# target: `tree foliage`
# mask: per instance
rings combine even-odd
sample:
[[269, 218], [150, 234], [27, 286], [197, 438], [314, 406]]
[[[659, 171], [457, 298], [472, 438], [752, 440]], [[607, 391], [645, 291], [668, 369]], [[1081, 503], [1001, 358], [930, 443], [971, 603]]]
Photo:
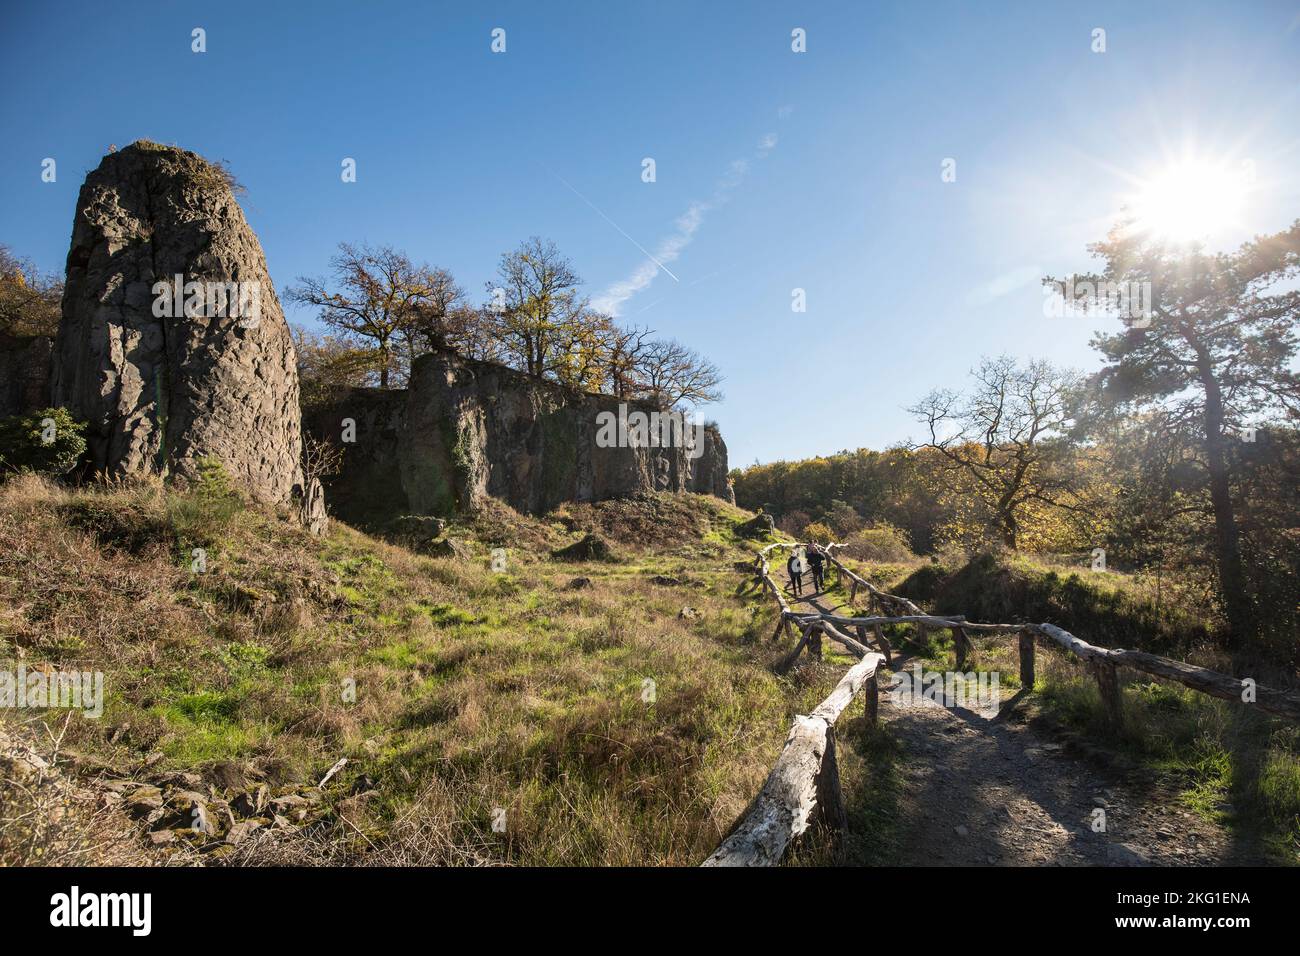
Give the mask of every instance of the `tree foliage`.
[[[1134, 322], [1120, 332], [1098, 335], [1093, 342], [1107, 363], [1092, 381], [1094, 430], [1138, 417], [1165, 436], [1168, 454], [1151, 459], [1171, 488], [1178, 486], [1191, 502], [1203, 491], [1213, 519], [1213, 550], [1221, 596], [1235, 650], [1242, 651], [1257, 635], [1261, 624], [1257, 589], [1252, 586], [1242, 548], [1241, 508], [1243, 439], [1263, 428], [1293, 423], [1300, 410], [1300, 380], [1295, 371], [1300, 295], [1294, 281], [1300, 274], [1300, 223], [1285, 231], [1246, 242], [1237, 251], [1208, 255], [1198, 246], [1179, 246], [1157, 241], [1122, 222], [1090, 250], [1104, 263], [1100, 272], [1075, 278], [1095, 284], [1149, 285], [1153, 304], [1150, 322]], [[1045, 280], [1064, 290], [1063, 279]]]
[[0, 333], [18, 336], [54, 336], [57, 332], [60, 319], [63, 284], [61, 277], [41, 274], [32, 262], [19, 258], [7, 247], [0, 243]]

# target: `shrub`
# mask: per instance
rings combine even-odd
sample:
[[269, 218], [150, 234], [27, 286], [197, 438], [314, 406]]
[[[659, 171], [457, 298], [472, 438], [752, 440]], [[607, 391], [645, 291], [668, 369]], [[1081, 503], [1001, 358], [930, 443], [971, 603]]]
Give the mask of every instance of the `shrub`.
[[86, 444], [83, 434], [86, 424], [75, 421], [65, 408], [48, 408], [30, 414], [11, 417], [0, 422], [0, 475], [23, 471], [28, 471], [57, 476], [66, 474], [74, 468], [86, 451]]
[[186, 492], [171, 499], [169, 505], [172, 524], [185, 544], [209, 545], [215, 543], [231, 521], [244, 507], [243, 499], [232, 486], [229, 478], [220, 461], [211, 455], [195, 460], [196, 475]]
[[824, 544], [834, 541], [834, 535], [830, 527], [826, 524], [822, 522], [813, 522], [806, 525], [803, 532], [803, 538], [808, 541]]
[[858, 531], [849, 539], [847, 553], [855, 559], [878, 562], [905, 562], [915, 560], [915, 556], [911, 550], [905, 533], [897, 527], [884, 523], [879, 523]]

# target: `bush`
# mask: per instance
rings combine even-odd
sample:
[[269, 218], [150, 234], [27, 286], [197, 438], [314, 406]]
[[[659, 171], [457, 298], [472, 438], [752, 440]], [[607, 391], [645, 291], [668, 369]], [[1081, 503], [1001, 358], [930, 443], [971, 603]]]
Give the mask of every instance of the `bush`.
[[86, 424], [74, 420], [65, 408], [49, 408], [29, 414], [11, 417], [0, 422], [0, 476], [24, 470], [56, 476], [65, 475], [75, 467], [86, 451], [86, 442], [83, 436]]
[[834, 540], [834, 535], [832, 529], [826, 524], [822, 522], [813, 522], [806, 525], [803, 531], [803, 539], [807, 541], [823, 544], [829, 543]]
[[231, 485], [229, 477], [218, 459], [211, 456], [195, 459], [196, 476], [185, 493], [176, 496], [169, 501], [170, 521], [186, 547], [190, 545], [208, 546], [216, 543], [235, 517], [244, 507], [244, 500]]
[[859, 560], [878, 562], [908, 562], [916, 559], [909, 545], [906, 534], [901, 530], [889, 524], [879, 523], [856, 532], [847, 542], [847, 552], [850, 556]]

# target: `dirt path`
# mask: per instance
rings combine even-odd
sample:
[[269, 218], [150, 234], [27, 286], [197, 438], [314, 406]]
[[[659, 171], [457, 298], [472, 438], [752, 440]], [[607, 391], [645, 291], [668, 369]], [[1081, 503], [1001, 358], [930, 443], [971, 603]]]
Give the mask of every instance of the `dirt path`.
[[[1068, 752], [1064, 746], [1029, 728], [1015, 713], [993, 720], [971, 710], [899, 705], [882, 688], [880, 716], [902, 745], [904, 789], [899, 865], [1217, 865], [1248, 862], [1222, 829], [1192, 814], [1170, 795]], [[1105, 810], [1105, 832], [1094, 831], [1095, 809]], [[895, 659], [895, 670], [911, 665], [910, 659]]]
[[[990, 717], [970, 709], [898, 704], [882, 684], [879, 717], [902, 747], [898, 767], [904, 779], [897, 855], [888, 862], [898, 865], [1118, 866], [1258, 864], [1268, 862], [1249, 849], [1244, 849], [1222, 828], [1199, 817], [1151, 780], [1074, 754], [1061, 742], [1029, 726], [1015, 707], [1004, 706], [1002, 716]], [[800, 598], [788, 593], [791, 604], [805, 603], [822, 612], [835, 611], [836, 596], [806, 588]], [[896, 674], [911, 667], [915, 659], [898, 654], [889, 669]]]

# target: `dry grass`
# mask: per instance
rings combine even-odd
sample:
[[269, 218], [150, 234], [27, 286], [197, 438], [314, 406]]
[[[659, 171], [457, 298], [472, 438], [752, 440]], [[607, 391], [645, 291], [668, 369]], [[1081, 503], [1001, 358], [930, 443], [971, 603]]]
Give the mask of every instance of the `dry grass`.
[[[286, 784], [316, 781], [341, 755], [349, 758], [330, 820], [294, 835], [264, 834], [231, 859], [240, 863], [693, 864], [709, 853], [767, 775], [795, 709], [829, 688], [834, 672], [793, 684], [770, 673], [772, 610], [760, 597], [738, 597], [733, 563], [753, 553], [730, 529], [745, 514], [710, 498], [658, 496], [528, 520], [500, 508], [448, 529], [472, 549], [469, 562], [423, 556], [335, 523], [326, 539], [310, 539], [286, 517], [250, 510], [224, 511], [199, 498], [144, 484], [71, 491], [25, 477], [0, 489], [0, 657], [104, 670], [108, 700], [102, 720], [72, 718], [65, 742], [129, 774], [152, 756], [156, 768], [194, 770], [213, 782], [246, 778]], [[576, 539], [590, 527], [623, 533], [618, 562], [551, 562], [550, 549]], [[207, 542], [207, 571], [191, 571], [192, 544]], [[507, 571], [490, 570], [491, 547], [507, 547]]]
[[59, 751], [68, 718], [52, 729], [46, 724], [8, 722], [0, 731], [0, 867], [27, 866], [74, 866], [97, 865], [126, 866], [150, 865], [153, 861], [133, 836], [133, 825], [118, 809], [101, 803], [94, 792], [66, 776]]

